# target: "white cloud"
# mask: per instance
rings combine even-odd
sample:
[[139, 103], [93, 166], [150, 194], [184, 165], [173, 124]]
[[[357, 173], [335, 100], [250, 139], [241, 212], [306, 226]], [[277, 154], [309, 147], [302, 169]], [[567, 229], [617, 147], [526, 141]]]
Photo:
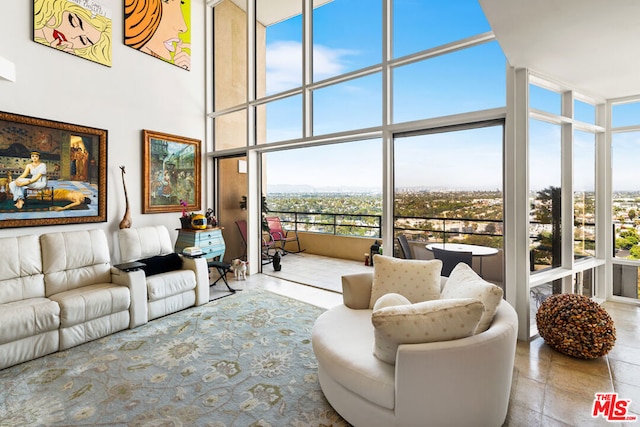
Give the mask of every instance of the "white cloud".
[[[302, 46], [300, 42], [294, 41], [277, 41], [266, 46], [266, 68], [267, 93], [271, 94], [301, 86], [302, 78]], [[314, 45], [314, 77], [316, 81], [343, 73], [348, 65], [348, 57], [357, 53], [346, 49], [334, 49], [320, 45]]]

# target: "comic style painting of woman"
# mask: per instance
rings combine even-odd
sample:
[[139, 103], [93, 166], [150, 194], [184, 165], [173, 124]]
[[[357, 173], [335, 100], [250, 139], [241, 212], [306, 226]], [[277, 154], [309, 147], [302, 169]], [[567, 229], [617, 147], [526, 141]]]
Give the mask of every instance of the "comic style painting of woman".
[[133, 48], [170, 63], [186, 70], [190, 70], [191, 55], [190, 34], [190, 0], [124, 0], [124, 24], [125, 44]]
[[112, 23], [110, 11], [93, 0], [34, 0], [34, 41], [41, 44], [108, 66], [112, 66]]

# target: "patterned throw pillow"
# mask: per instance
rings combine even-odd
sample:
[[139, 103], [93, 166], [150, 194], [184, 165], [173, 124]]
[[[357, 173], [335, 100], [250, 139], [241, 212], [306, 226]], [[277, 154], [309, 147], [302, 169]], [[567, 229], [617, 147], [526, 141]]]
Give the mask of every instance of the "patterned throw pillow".
[[412, 303], [438, 299], [440, 295], [440, 275], [443, 263], [439, 260], [409, 260], [380, 255], [374, 255], [374, 271], [371, 296], [369, 308], [373, 308], [377, 300], [383, 295], [390, 293], [398, 293], [405, 297]]
[[482, 303], [475, 299], [468, 298], [464, 299], [432, 300], [414, 304], [390, 306], [373, 311], [372, 316], [375, 337], [374, 356], [387, 363], [395, 364], [397, 349], [399, 344], [411, 344], [453, 340], [473, 335], [484, 310]]
[[444, 286], [440, 299], [461, 298], [474, 298], [480, 300], [484, 306], [484, 312], [482, 317], [475, 332], [477, 334], [485, 331], [490, 327], [491, 323], [503, 296], [503, 290], [498, 286], [484, 280], [478, 275], [466, 264], [460, 263], [455, 267]]

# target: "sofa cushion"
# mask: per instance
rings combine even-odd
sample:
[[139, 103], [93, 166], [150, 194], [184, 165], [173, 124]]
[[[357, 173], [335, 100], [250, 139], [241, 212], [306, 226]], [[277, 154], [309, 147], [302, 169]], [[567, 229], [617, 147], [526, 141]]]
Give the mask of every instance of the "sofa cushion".
[[147, 277], [154, 275], [168, 272], [181, 269], [182, 267], [182, 259], [177, 253], [172, 253], [165, 255], [159, 255], [147, 258], [140, 259], [139, 262], [146, 264], [142, 269]]
[[45, 295], [39, 237], [31, 234], [26, 236], [0, 238], [0, 304], [31, 298], [44, 297]]
[[50, 297], [51, 295], [90, 285], [109, 282], [111, 277], [110, 251], [105, 232], [99, 228], [94, 230], [61, 232], [45, 234], [40, 237], [46, 297]]
[[115, 285], [108, 283], [102, 283], [83, 287], [78, 289], [74, 289], [53, 295], [49, 297], [60, 305], [60, 321], [61, 327], [67, 327], [79, 324], [120, 312], [128, 310], [130, 303], [130, 296], [128, 287], [124, 286]]
[[374, 255], [374, 273], [369, 308], [373, 308], [376, 302], [382, 295], [390, 293], [399, 293], [414, 303], [430, 300], [438, 299], [440, 295], [440, 274], [443, 263], [439, 260], [408, 260], [379, 255]]
[[121, 258], [122, 262], [129, 262], [158, 255], [164, 255], [174, 252], [173, 246], [171, 240], [168, 230], [164, 225], [159, 226], [150, 226], [135, 228], [121, 229], [118, 233], [118, 240]]
[[424, 343], [438, 341], [448, 341], [473, 335], [484, 310], [482, 303], [478, 299], [466, 298], [462, 299], [433, 300], [407, 305], [388, 306], [372, 312], [372, 323], [375, 329], [374, 355], [384, 362], [394, 364], [397, 350], [399, 344], [405, 344]]
[[498, 286], [484, 280], [478, 275], [466, 264], [460, 262], [453, 270], [443, 289], [441, 296], [442, 299], [457, 298], [474, 298], [480, 300], [484, 306], [484, 312], [475, 333], [480, 333], [486, 331], [489, 327], [497, 310], [497, 308], [503, 296], [503, 290]]
[[60, 325], [60, 309], [57, 303], [46, 298], [31, 298], [2, 305], [0, 311], [0, 345], [43, 333], [57, 330]]
[[155, 275], [147, 279], [147, 285], [148, 301], [155, 301], [176, 295], [195, 289], [196, 285], [196, 280], [195, 273], [191, 270], [177, 270]]

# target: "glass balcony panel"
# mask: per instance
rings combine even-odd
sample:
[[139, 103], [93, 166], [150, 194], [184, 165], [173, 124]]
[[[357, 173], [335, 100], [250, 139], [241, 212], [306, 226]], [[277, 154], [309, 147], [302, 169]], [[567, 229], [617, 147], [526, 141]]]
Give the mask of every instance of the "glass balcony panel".
[[530, 119], [529, 171], [530, 199], [530, 266], [533, 272], [561, 266], [561, 143], [560, 126]]
[[530, 305], [530, 336], [534, 336], [538, 333], [536, 319], [536, 314], [542, 303], [549, 297], [553, 295], [562, 293], [562, 280], [558, 279], [546, 283], [540, 284], [530, 288], [530, 297], [529, 301]]
[[627, 265], [617, 264], [613, 263], [613, 295], [618, 296], [635, 299], [637, 300], [640, 290], [640, 286], [638, 270], [640, 268], [636, 265]]
[[393, 57], [397, 58], [475, 35], [490, 31], [492, 31], [477, 0], [461, 0], [445, 2], [438, 2], [437, 7], [435, 2], [408, 0], [393, 0]]
[[502, 107], [506, 104], [505, 58], [496, 42], [492, 42], [399, 67], [393, 69], [393, 123], [397, 123], [469, 112], [479, 110]]
[[334, 0], [314, 9], [313, 14], [313, 81], [317, 82], [332, 77], [377, 64], [382, 63], [382, 2], [366, 0]]
[[314, 125], [313, 134], [320, 135], [352, 130], [380, 126], [382, 125], [382, 82], [380, 73], [374, 74], [340, 83], [313, 91], [313, 121]]

